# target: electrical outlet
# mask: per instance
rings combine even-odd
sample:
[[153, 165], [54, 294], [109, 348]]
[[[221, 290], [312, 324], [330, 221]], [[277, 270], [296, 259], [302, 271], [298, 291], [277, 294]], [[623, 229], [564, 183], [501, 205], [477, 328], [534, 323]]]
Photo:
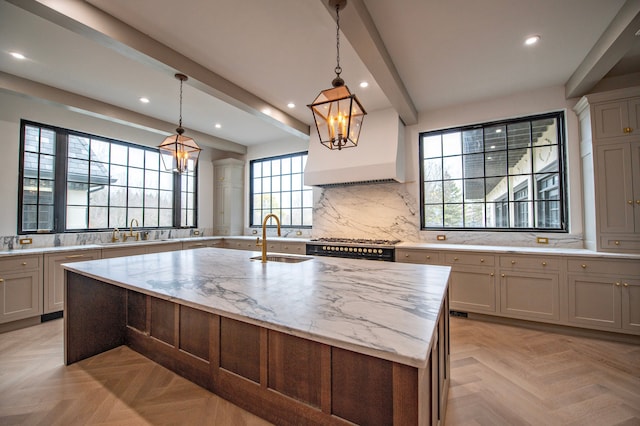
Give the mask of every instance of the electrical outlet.
[[547, 237], [537, 237], [537, 243], [540, 244], [548, 244], [549, 241]]
[[437, 240], [440, 241], [445, 241], [446, 239], [446, 235], [437, 235]]
[[30, 238], [24, 238], [19, 240], [19, 243], [23, 245], [30, 244], [32, 244], [32, 239]]
[[199, 236], [200, 235], [200, 231], [198, 230], [194, 230], [193, 234], [196, 236]]

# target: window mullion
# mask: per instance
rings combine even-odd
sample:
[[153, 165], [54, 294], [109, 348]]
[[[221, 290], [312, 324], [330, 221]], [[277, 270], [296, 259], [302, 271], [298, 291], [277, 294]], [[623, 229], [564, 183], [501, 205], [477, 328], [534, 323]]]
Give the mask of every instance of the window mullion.
[[68, 133], [61, 130], [56, 130], [56, 140], [54, 182], [54, 212], [54, 221], [53, 232], [57, 233], [66, 231], [67, 186], [67, 177], [68, 163], [67, 159]]

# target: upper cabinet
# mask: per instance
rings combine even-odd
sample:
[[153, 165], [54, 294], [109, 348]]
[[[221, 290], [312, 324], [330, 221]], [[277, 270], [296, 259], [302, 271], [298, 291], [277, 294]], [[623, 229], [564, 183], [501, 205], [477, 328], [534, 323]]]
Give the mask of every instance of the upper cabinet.
[[640, 87], [586, 95], [578, 102], [575, 108], [580, 120], [580, 147], [582, 160], [585, 238], [586, 248], [594, 250], [633, 253], [640, 253]]
[[626, 99], [594, 104], [593, 109], [593, 115], [594, 139], [601, 141], [613, 138], [621, 138], [630, 137], [640, 138], [640, 99]]
[[230, 158], [226, 159], [213, 161], [214, 169], [214, 206], [213, 229], [214, 235], [230, 236], [231, 235], [242, 235], [244, 223], [243, 202], [243, 193], [244, 161]]

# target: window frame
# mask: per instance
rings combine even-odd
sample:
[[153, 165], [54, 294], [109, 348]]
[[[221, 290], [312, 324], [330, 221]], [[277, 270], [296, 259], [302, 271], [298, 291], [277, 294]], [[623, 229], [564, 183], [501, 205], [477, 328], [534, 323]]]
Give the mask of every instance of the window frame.
[[[553, 111], [551, 112], [456, 127], [431, 131], [419, 132], [418, 141], [420, 186], [419, 190], [420, 200], [420, 229], [424, 231], [443, 231], [524, 232], [531, 231], [540, 232], [569, 233], [568, 214], [568, 194], [566, 186], [567, 161], [566, 156], [567, 147], [565, 111]], [[425, 138], [431, 136], [438, 136], [442, 138], [448, 134], [459, 132], [461, 136], [466, 131], [474, 131], [482, 130], [483, 150], [476, 153], [483, 155], [483, 173], [481, 177], [485, 183], [485, 195], [482, 202], [485, 214], [484, 226], [480, 227], [464, 226], [464, 213], [462, 216], [463, 226], [447, 226], [446, 209], [447, 204], [454, 206], [458, 205], [464, 210], [465, 206], [479, 203], [470, 203], [463, 197], [460, 203], [447, 203], [445, 199], [445, 183], [449, 180], [444, 177], [444, 167], [441, 180], [435, 180], [425, 181]], [[543, 169], [535, 171], [532, 163], [530, 172], [523, 174], [511, 174], [507, 165], [506, 172], [502, 175], [488, 175], [486, 163], [489, 152], [484, 145], [486, 135], [485, 130], [502, 126], [507, 129], [509, 125], [529, 123], [530, 136], [533, 132], [531, 124], [537, 120], [555, 119], [557, 144], [547, 145], [557, 147], [557, 172], [550, 172]], [[487, 226], [487, 210], [490, 206], [496, 213], [498, 209], [498, 204], [504, 204], [509, 209], [514, 208], [518, 201], [510, 197], [508, 191], [505, 195], [506, 199], [498, 198], [490, 201], [486, 199], [486, 183], [487, 179], [500, 177], [508, 180], [514, 176], [525, 176], [534, 185], [530, 188], [529, 201], [521, 201], [530, 204], [529, 213], [531, 226], [523, 227], [516, 227], [516, 221], [507, 209], [507, 218], [510, 223], [505, 226]], [[551, 173], [558, 176], [559, 204], [559, 227], [553, 228], [539, 226], [538, 205], [540, 201], [548, 201], [538, 199], [538, 184], [543, 176], [547, 176]], [[430, 203], [434, 206], [440, 205], [442, 209], [443, 226], [426, 226], [425, 185], [435, 182], [442, 182], [442, 203]], [[505, 146], [504, 150], [508, 157], [509, 150], [521, 150], [522, 148], [509, 148], [507, 142], [509, 138], [505, 135]], [[447, 155], [441, 151], [439, 155], [428, 159], [440, 159], [442, 165]], [[464, 177], [464, 164], [461, 181], [464, 188], [465, 179], [476, 179], [476, 176]], [[533, 151], [533, 142], [531, 138], [527, 149]], [[464, 159], [465, 154], [462, 149], [459, 155]]]
[[[260, 162], [264, 162], [287, 158], [302, 157], [308, 156], [308, 151], [303, 151], [294, 153], [254, 159], [249, 161], [249, 167], [250, 171], [249, 178], [250, 183], [249, 188], [249, 227], [254, 228], [262, 227], [262, 223], [254, 223], [254, 215], [255, 211], [254, 200], [254, 164]], [[301, 194], [301, 222], [304, 223], [304, 209], [308, 208], [313, 210], [313, 199], [310, 206], [304, 206], [304, 190], [310, 191], [313, 198], [312, 187], [305, 187], [304, 182], [304, 163], [302, 170], [302, 179], [300, 192]], [[281, 220], [281, 228], [294, 229], [311, 229], [313, 225], [304, 225], [284, 224], [281, 215], [277, 215]], [[270, 221], [266, 227], [273, 228], [277, 226], [276, 221]], [[295, 208], [292, 206], [285, 209], [290, 211]], [[273, 208], [269, 208], [269, 212], [273, 213]], [[289, 176], [294, 175], [290, 171]], [[280, 189], [279, 193], [283, 192]], [[286, 210], [282, 208], [279, 210]], [[275, 192], [269, 192], [272, 194]], [[313, 211], [310, 213], [313, 215]]]
[[[67, 180], [70, 158], [68, 150], [70, 136], [89, 139], [139, 150], [157, 153], [159, 161], [159, 173], [163, 170], [160, 153], [157, 148], [125, 141], [37, 122], [21, 119], [20, 126], [18, 209], [17, 235], [37, 234], [47, 234], [101, 232], [110, 231], [114, 227], [100, 228], [67, 228], [67, 192], [68, 184], [77, 182]], [[53, 175], [54, 196], [53, 213], [54, 217], [52, 229], [24, 229], [24, 215], [25, 149], [27, 127], [34, 127], [54, 132], [56, 144], [55, 151], [55, 169]], [[198, 209], [198, 165], [196, 169], [189, 173], [193, 181], [193, 224], [189, 226], [182, 226], [181, 221], [181, 215], [184, 209], [181, 205], [183, 178], [187, 176], [171, 172], [172, 186], [171, 193], [171, 210], [172, 224], [168, 226], [144, 226], [142, 217], [135, 217], [141, 224], [135, 228], [142, 229], [183, 229], [196, 228], [198, 221], [197, 213]], [[93, 159], [89, 154], [88, 164], [96, 163], [113, 165], [110, 157], [108, 163]], [[130, 172], [130, 168], [140, 169], [144, 173], [154, 169], [136, 167], [126, 164], [127, 176]], [[146, 187], [142, 186], [131, 186], [143, 190], [143, 199]], [[111, 201], [109, 195], [106, 208], [111, 208]], [[87, 198], [87, 216], [91, 205]], [[130, 188], [128, 183], [125, 188]], [[89, 226], [88, 215], [87, 226]]]

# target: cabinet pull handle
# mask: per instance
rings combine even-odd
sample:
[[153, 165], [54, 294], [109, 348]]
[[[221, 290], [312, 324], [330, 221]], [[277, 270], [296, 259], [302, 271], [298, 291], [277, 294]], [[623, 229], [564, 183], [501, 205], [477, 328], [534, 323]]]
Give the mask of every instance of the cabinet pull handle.
[[65, 256], [66, 259], [79, 258], [85, 257], [85, 255], [81, 255], [80, 254], [76, 255], [71, 255]]
[[548, 263], [543, 261], [542, 264], [542, 266], [546, 266], [547, 264]]
[[582, 264], [581, 266], [584, 270], [585, 268], [586, 270], [587, 266], [586, 264]]
[[616, 286], [620, 286], [620, 282], [616, 282], [615, 284]]
[[514, 260], [512, 260], [511, 263], [513, 265], [517, 262]]

